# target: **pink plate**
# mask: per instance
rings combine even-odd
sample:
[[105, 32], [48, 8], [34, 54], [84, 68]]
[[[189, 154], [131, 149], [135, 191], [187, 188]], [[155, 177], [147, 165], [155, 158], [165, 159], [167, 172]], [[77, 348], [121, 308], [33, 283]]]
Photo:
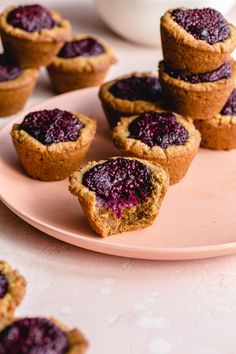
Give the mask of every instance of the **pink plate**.
[[[228, 152], [219, 152], [201, 149], [192, 164], [187, 176], [177, 185], [170, 187], [161, 209], [160, 213], [153, 225], [146, 229], [117, 235], [103, 239], [98, 237], [90, 228], [75, 197], [68, 192], [68, 181], [52, 182], [41, 182], [30, 178], [25, 175], [19, 163], [10, 138], [11, 123], [0, 132], [0, 195], [3, 202], [15, 213], [24, 220], [45, 233], [69, 243], [95, 251], [121, 256], [157, 260], [172, 260], [204, 258], [224, 255], [236, 252], [236, 150]], [[87, 160], [94, 159], [98, 160], [119, 154], [119, 151], [115, 149], [109, 136], [109, 131], [97, 97], [97, 88], [91, 88], [57, 96], [34, 108], [33, 110], [59, 108], [71, 111], [79, 111], [97, 119], [98, 123], [98, 131]], [[16, 120], [21, 121], [23, 114]]]

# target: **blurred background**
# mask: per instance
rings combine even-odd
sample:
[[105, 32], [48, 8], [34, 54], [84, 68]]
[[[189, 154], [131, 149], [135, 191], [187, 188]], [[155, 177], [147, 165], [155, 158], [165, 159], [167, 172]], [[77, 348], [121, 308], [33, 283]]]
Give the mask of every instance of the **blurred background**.
[[[92, 33], [99, 32], [101, 35], [102, 29], [101, 19], [115, 33], [128, 40], [133, 41], [141, 45], [158, 47], [160, 45], [159, 28], [159, 17], [168, 9], [183, 6], [192, 8], [197, 7], [212, 7], [217, 9], [225, 15], [231, 22], [236, 16], [236, 1], [234, 0], [143, 0], [52, 0], [38, 0], [39, 4], [59, 10], [64, 16], [69, 18], [72, 22], [76, 31], [83, 31]], [[3, 0], [0, 3], [0, 9], [13, 4], [26, 4], [35, 3], [38, 1], [32, 0], [13, 1]]]

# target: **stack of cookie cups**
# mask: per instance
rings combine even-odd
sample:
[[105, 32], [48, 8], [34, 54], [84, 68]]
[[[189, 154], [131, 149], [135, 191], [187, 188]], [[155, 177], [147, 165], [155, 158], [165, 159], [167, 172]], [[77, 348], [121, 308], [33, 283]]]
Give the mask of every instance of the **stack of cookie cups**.
[[161, 18], [161, 37], [164, 60], [159, 63], [159, 76], [164, 91], [168, 99], [168, 104], [171, 109], [184, 117], [193, 119], [195, 125], [201, 134], [201, 146], [213, 149], [231, 149], [236, 147], [236, 93], [235, 89], [236, 65], [234, 60], [230, 56], [236, 46], [236, 28], [227, 22], [223, 16], [216, 10], [208, 8], [191, 10], [186, 7], [167, 11]]

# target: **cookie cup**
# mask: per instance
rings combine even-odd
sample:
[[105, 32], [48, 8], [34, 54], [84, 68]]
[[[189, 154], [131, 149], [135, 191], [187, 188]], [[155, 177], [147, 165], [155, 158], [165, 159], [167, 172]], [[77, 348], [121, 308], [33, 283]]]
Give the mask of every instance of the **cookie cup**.
[[215, 117], [207, 121], [197, 120], [194, 121], [195, 126], [201, 134], [201, 147], [217, 150], [230, 150], [236, 148], [236, 116], [225, 116], [220, 114]]
[[74, 113], [85, 126], [80, 131], [77, 141], [54, 143], [48, 146], [44, 145], [20, 128], [20, 124], [14, 124], [11, 133], [12, 139], [19, 159], [26, 173], [33, 178], [45, 181], [52, 181], [61, 180], [67, 178], [70, 174], [78, 169], [86, 154], [93, 140], [96, 130], [96, 122], [85, 115]]
[[162, 61], [159, 66], [159, 74], [161, 83], [164, 91], [169, 100], [170, 108], [179, 114], [194, 119], [210, 119], [219, 113], [228, 99], [235, 85], [236, 71], [236, 66], [234, 61], [230, 59], [230, 63], [232, 70], [232, 75], [228, 78], [212, 82], [208, 82], [192, 84], [172, 77], [164, 71], [164, 64]]
[[160, 27], [161, 33], [161, 39], [164, 59], [168, 64], [171, 67], [175, 69], [187, 70], [193, 73], [202, 73], [215, 70], [223, 64], [229, 57], [236, 46], [236, 28], [230, 24], [230, 33], [229, 38], [222, 42], [211, 45], [205, 41], [196, 39], [176, 22], [172, 19], [171, 14], [172, 10], [168, 10], [161, 18], [161, 23]]
[[139, 140], [131, 138], [129, 138], [129, 124], [140, 116], [135, 116], [127, 118], [122, 118], [119, 124], [114, 129], [112, 132], [112, 138], [114, 143], [117, 148], [126, 154], [157, 163], [164, 167], [168, 172], [170, 176], [170, 184], [174, 184], [180, 181], [186, 174], [192, 161], [198, 150], [201, 138], [199, 133], [195, 128], [192, 122], [185, 119], [177, 115], [176, 116], [176, 121], [182, 125], [188, 132], [188, 138], [183, 145], [175, 146], [171, 146], [165, 149], [158, 146], [151, 147]]
[[[79, 56], [72, 58], [63, 58], [55, 56], [51, 64], [48, 66], [47, 70], [53, 86], [56, 92], [61, 93], [83, 88], [93, 86], [101, 85], [111, 64], [115, 63], [116, 61], [112, 48], [99, 38], [93, 36], [97, 41], [103, 45], [105, 52], [100, 55], [93, 56], [87, 57], [83, 56]], [[79, 40], [89, 37], [81, 34], [73, 36], [70, 40]]]
[[152, 102], [144, 100], [137, 100], [133, 101], [125, 99], [116, 98], [109, 90], [114, 84], [122, 79], [132, 77], [130, 76], [141, 77], [154, 77], [158, 78], [158, 76], [150, 72], [135, 72], [128, 75], [125, 75], [116, 79], [103, 84], [100, 89], [99, 93], [99, 97], [101, 101], [103, 109], [109, 125], [112, 130], [115, 127], [119, 121], [120, 117], [127, 117], [147, 111], [155, 110], [160, 108], [163, 100], [155, 101], [157, 102]]
[[39, 74], [37, 69], [24, 69], [22, 74], [20, 76], [13, 80], [6, 81], [0, 82], [0, 117], [8, 116], [17, 113], [23, 109], [36, 84]]
[[[121, 218], [119, 218], [109, 209], [97, 202], [95, 193], [91, 191], [82, 184], [83, 175], [92, 168], [97, 165], [105, 162], [107, 160], [95, 161], [90, 162], [84, 167], [70, 176], [70, 184], [69, 189], [71, 193], [77, 197], [88, 221], [94, 231], [100, 236], [105, 237], [115, 234], [144, 228], [152, 224], [158, 213], [169, 184], [169, 174], [159, 165], [152, 162], [129, 157], [125, 157], [125, 159], [134, 159], [139, 161], [149, 168], [152, 174], [152, 191], [150, 196], [144, 201], [130, 208], [123, 208]], [[113, 157], [115, 160], [117, 157]]]
[[[66, 326], [56, 319], [54, 318], [49, 318], [47, 319], [51, 322], [65, 333], [68, 339], [69, 347], [67, 351], [66, 350], [66, 354], [84, 354], [86, 351], [88, 347], [88, 342], [84, 336], [79, 329], [76, 328], [71, 330]], [[20, 318], [16, 318], [11, 320], [8, 324], [9, 325], [13, 324], [15, 320], [20, 320]]]
[[26, 287], [26, 281], [22, 275], [17, 270], [12, 268], [8, 263], [4, 261], [0, 261], [0, 274], [3, 274], [6, 278], [8, 282], [8, 288], [7, 292], [0, 300], [0, 330], [2, 330], [12, 319], [17, 306], [20, 304], [24, 296]]
[[7, 21], [8, 14], [17, 6], [9, 6], [0, 16], [0, 30], [1, 38], [4, 49], [4, 51], [14, 59], [16, 63], [23, 67], [37, 68], [41, 66], [48, 66], [54, 57], [60, 50], [69, 34], [71, 29], [69, 21], [62, 19], [58, 13], [54, 11], [50, 11], [53, 18], [58, 25], [51, 29], [44, 29], [39, 32], [28, 32], [12, 26]]

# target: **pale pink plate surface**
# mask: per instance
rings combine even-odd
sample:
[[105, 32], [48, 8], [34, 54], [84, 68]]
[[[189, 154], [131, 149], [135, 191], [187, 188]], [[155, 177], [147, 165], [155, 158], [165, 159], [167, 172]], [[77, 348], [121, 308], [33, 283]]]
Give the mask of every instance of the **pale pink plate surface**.
[[[42, 182], [34, 180], [26, 176], [20, 166], [10, 138], [11, 123], [0, 132], [0, 195], [2, 200], [13, 212], [32, 225], [50, 235], [72, 244], [95, 251], [129, 257], [149, 259], [166, 259], [171, 260], [201, 258], [224, 255], [236, 252], [236, 151], [220, 152], [201, 149], [192, 164], [187, 176], [177, 185], [170, 187], [158, 217], [152, 226], [143, 230], [121, 234], [104, 239], [98, 237], [90, 228], [75, 197], [68, 192], [68, 181], [54, 182]], [[94, 159], [98, 160], [120, 154], [114, 147], [110, 138], [107, 123], [102, 112], [95, 88], [73, 92], [52, 98], [34, 109], [51, 108], [59, 108], [71, 111], [79, 111], [97, 119], [98, 125], [98, 131], [89, 154], [86, 160]], [[21, 121], [23, 114], [16, 120]]]

